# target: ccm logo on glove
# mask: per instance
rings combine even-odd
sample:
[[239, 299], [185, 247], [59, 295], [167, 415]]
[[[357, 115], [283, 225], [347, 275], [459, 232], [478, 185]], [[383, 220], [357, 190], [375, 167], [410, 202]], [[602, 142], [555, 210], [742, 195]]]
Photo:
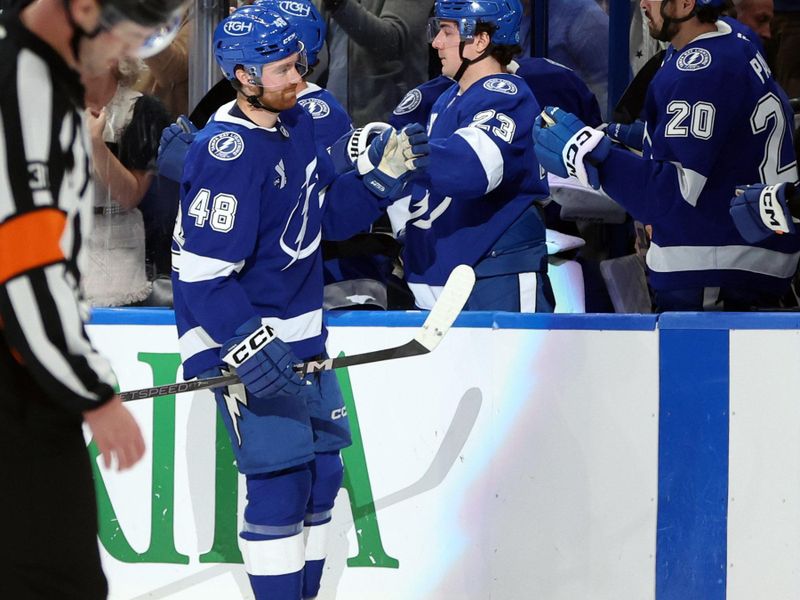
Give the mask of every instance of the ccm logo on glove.
[[273, 328], [267, 325], [262, 325], [231, 350], [223, 359], [226, 363], [235, 367], [239, 367], [247, 360], [257, 353], [261, 349], [276, 338]]
[[[563, 154], [566, 167], [570, 176], [578, 176], [577, 160], [581, 147], [593, 138], [592, 131], [589, 127], [585, 127], [574, 135], [570, 144], [567, 145]], [[581, 154], [581, 159], [583, 158]]]

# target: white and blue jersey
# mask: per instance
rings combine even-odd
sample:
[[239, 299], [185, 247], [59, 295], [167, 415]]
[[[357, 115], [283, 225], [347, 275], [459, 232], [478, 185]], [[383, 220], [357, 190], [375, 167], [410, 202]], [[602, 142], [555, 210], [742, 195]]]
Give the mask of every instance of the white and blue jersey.
[[797, 170], [792, 144], [792, 112], [784, 92], [778, 87], [762, 55], [748, 39], [733, 32], [726, 23], [717, 21], [717, 31], [701, 35], [680, 50], [669, 46], [662, 66], [649, 86], [643, 114], [646, 124], [643, 159], [616, 146], [600, 167], [602, 188], [638, 220], [653, 225], [653, 241], [647, 256], [651, 284], [655, 289], [670, 290], [709, 287], [747, 287], [777, 293], [783, 292], [797, 268], [800, 239], [796, 236], [774, 236], [762, 243], [750, 245], [739, 235], [727, 210], [736, 186], [749, 182], [776, 183], [796, 180]]
[[[431, 168], [413, 180], [405, 229], [404, 265], [407, 281], [420, 307], [428, 308], [454, 267], [463, 263], [474, 267], [479, 278], [525, 272], [546, 272], [545, 228], [532, 206], [535, 201], [548, 196], [548, 186], [534, 154], [531, 132], [533, 120], [541, 109], [522, 78], [508, 74], [494, 74], [475, 82], [462, 94], [455, 82], [434, 102], [428, 122]], [[525, 226], [517, 232], [511, 226], [523, 220]]]
[[307, 83], [307, 87], [298, 94], [298, 104], [304, 108], [314, 119], [317, 143], [329, 148], [340, 138], [352, 130], [352, 121], [344, 108], [329, 91], [312, 83]]
[[324, 353], [325, 330], [322, 321], [322, 265], [320, 243], [323, 235], [330, 239], [344, 239], [369, 226], [380, 214], [380, 204], [353, 172], [334, 179], [333, 163], [324, 148], [316, 143], [312, 118], [299, 106], [282, 113], [276, 127], [268, 130], [253, 123], [232, 102], [222, 106], [193, 142], [189, 150], [181, 184], [181, 203], [173, 244], [174, 302], [185, 379], [222, 364], [219, 356], [220, 346], [234, 335], [237, 328], [255, 315], [275, 328], [276, 334], [290, 345], [298, 357], [306, 358]]

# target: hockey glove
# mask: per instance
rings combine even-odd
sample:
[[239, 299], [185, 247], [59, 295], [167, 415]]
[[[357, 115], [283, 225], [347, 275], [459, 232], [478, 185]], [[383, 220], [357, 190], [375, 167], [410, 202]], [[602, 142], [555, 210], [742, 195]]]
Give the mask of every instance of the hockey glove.
[[788, 199], [797, 193], [797, 186], [792, 184], [783, 183], [777, 185], [767, 186], [763, 184], [756, 184], [736, 189], [736, 196], [731, 200], [730, 213], [736, 227], [744, 239], [751, 243], [755, 243], [764, 240], [774, 232], [779, 234], [788, 233], [795, 233], [796, 229], [788, 205]]
[[372, 122], [363, 127], [351, 131], [339, 138], [331, 147], [329, 152], [334, 164], [335, 170], [338, 175], [355, 170], [359, 155], [367, 151], [371, 142], [380, 135], [391, 128], [389, 124], [378, 122]]
[[287, 344], [275, 336], [271, 327], [262, 324], [258, 318], [254, 317], [238, 328], [235, 336], [223, 344], [220, 355], [224, 362], [234, 367], [237, 374], [249, 393], [258, 398], [265, 399], [298, 395], [305, 386], [293, 369], [293, 365], [300, 362]]
[[583, 184], [596, 189], [600, 188], [599, 174], [597, 167], [607, 157], [611, 147], [611, 140], [602, 133], [586, 125], [574, 115], [555, 107], [547, 107], [535, 120], [533, 134], [537, 158], [544, 169], [563, 178], [574, 176]]
[[357, 160], [357, 168], [365, 185], [376, 195], [381, 198], [396, 197], [402, 189], [410, 172], [428, 166], [430, 150], [427, 133], [419, 123], [411, 123], [398, 132], [390, 128], [382, 132], [379, 136], [372, 140], [365, 152], [360, 153]]
[[645, 129], [645, 125], [643, 121], [637, 120], [629, 124], [616, 123], [612, 122], [607, 125], [605, 132], [612, 140], [619, 142], [630, 148], [641, 152], [643, 149], [643, 142]]
[[157, 165], [159, 174], [171, 180], [180, 183], [186, 155], [190, 145], [196, 136], [198, 130], [194, 125], [185, 115], [181, 115], [177, 121], [163, 130], [160, 141], [157, 158]]

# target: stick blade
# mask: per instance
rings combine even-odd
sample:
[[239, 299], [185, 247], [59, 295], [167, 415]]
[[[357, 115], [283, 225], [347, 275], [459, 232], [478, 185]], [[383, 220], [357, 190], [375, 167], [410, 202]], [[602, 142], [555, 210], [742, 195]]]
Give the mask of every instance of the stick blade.
[[437, 347], [463, 308], [472, 291], [475, 281], [475, 275], [473, 269], [467, 265], [458, 265], [450, 274], [442, 292], [419, 331], [414, 339], [430, 351]]

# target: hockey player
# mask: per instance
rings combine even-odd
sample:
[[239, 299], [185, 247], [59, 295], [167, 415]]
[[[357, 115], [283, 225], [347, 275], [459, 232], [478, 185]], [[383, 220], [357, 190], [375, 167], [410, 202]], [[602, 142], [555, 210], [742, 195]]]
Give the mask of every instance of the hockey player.
[[[519, 27], [522, 10], [519, 0], [437, 0], [429, 27], [429, 38], [442, 63], [442, 74], [454, 81], [432, 106], [428, 124], [433, 168], [414, 180], [405, 232], [404, 265], [406, 278], [419, 308], [431, 308], [452, 268], [462, 262], [474, 267], [478, 280], [466, 308], [470, 310], [505, 310], [517, 312], [553, 312], [555, 302], [546, 270], [545, 228], [533, 202], [548, 196], [548, 185], [537, 165], [530, 133], [534, 116], [539, 107], [531, 91], [520, 77], [507, 73], [505, 69], [519, 49]], [[417, 96], [413, 92], [398, 106], [395, 117], [412, 111]]]
[[215, 399], [231, 440], [239, 471], [246, 476], [247, 494], [240, 545], [255, 597], [282, 600], [316, 597], [322, 572], [327, 524], [343, 476], [339, 450], [351, 443], [346, 413], [334, 374], [326, 371], [301, 382], [291, 365], [323, 353], [326, 334], [322, 321], [322, 282], [320, 244], [321, 237], [343, 238], [371, 224], [425, 152], [425, 137], [387, 129], [362, 155], [363, 179], [355, 170], [336, 178], [327, 150], [316, 142], [312, 117], [297, 104], [296, 90], [307, 67], [299, 37], [279, 13], [264, 11], [236, 13], [218, 24], [212, 46], [219, 66], [238, 94], [235, 100], [220, 107], [189, 148], [181, 186], [181, 206], [175, 229], [173, 271], [176, 317], [185, 378], [215, 374], [234, 366], [242, 383], [217, 391]]
[[547, 107], [534, 128], [537, 155], [545, 168], [561, 176], [573, 174], [591, 187], [600, 187], [639, 220], [653, 226], [653, 242], [646, 258], [659, 310], [747, 309], [756, 306], [777, 306], [797, 267], [799, 245], [796, 236], [774, 238], [749, 246], [736, 229], [727, 210], [736, 185], [747, 180], [771, 184], [794, 180], [798, 174], [792, 150], [791, 111], [786, 97], [775, 82], [763, 57], [748, 39], [734, 34], [729, 26], [718, 19], [724, 0], [641, 0], [653, 37], [670, 42], [663, 65], [649, 85], [644, 112], [646, 129], [643, 158], [612, 144], [611, 139], [558, 108]]
[[[256, 0], [252, 6], [245, 6], [238, 10], [238, 14], [256, 13], [263, 8], [279, 13], [293, 27], [304, 46], [308, 62], [308, 76], [319, 61], [318, 55], [326, 40], [326, 25], [319, 11], [310, 0], [295, 0], [288, 2], [281, 0]], [[329, 147], [352, 129], [351, 119], [339, 102], [326, 90], [303, 79], [297, 86], [298, 103], [305, 108], [314, 119], [317, 141]], [[197, 130], [193, 122], [181, 117], [179, 121], [164, 130], [159, 149], [158, 161], [159, 174], [174, 181], [180, 181], [187, 151]], [[235, 99], [236, 93], [224, 77], [201, 101], [196, 113], [207, 111], [212, 114], [223, 104]], [[206, 124], [204, 118], [198, 126]]]
[[[517, 57], [508, 64], [506, 71], [524, 79], [540, 106], [559, 106], [576, 115], [591, 126], [599, 126], [602, 121], [600, 109], [596, 98], [574, 71], [560, 64], [545, 58], [533, 57]], [[454, 80], [442, 74], [410, 91], [394, 110], [389, 122], [396, 129], [415, 122], [426, 126], [433, 105], [440, 95], [454, 85]]]
[[91, 152], [85, 127], [81, 75], [95, 77], [107, 71], [113, 61], [145, 50], [152, 54], [169, 41], [167, 22], [180, 22], [182, 0], [39, 0], [21, 10], [5, 12], [0, 20], [0, 264], [0, 481], [0, 530], [4, 535], [0, 550], [0, 597], [12, 599], [53, 598], [68, 600], [101, 600], [107, 597], [107, 583], [102, 571], [97, 540], [97, 513], [91, 465], [81, 425], [86, 422], [106, 467], [129, 468], [143, 456], [144, 442], [137, 423], [115, 393], [116, 379], [107, 360], [96, 352], [84, 331], [85, 308], [81, 300], [81, 270], [85, 265], [86, 234], [91, 230], [92, 208]]

